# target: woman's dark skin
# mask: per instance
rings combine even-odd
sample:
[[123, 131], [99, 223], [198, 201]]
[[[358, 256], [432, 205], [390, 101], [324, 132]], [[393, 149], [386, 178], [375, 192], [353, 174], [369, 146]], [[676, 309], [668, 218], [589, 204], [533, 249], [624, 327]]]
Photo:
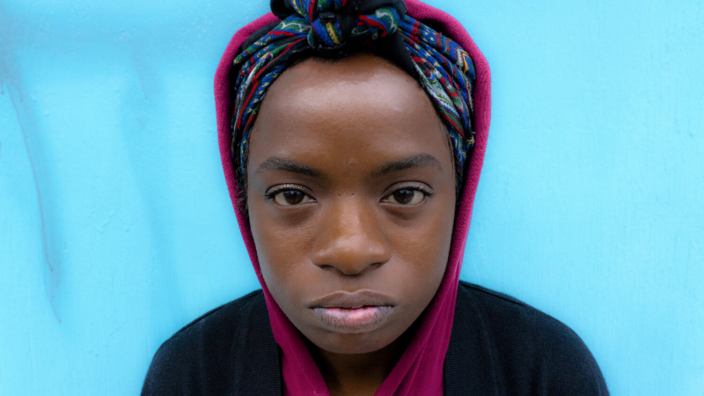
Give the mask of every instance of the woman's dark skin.
[[[284, 72], [271, 87], [263, 103], [251, 137], [247, 168], [249, 217], [263, 276], [269, 291], [288, 318], [310, 342], [309, 347], [332, 395], [373, 395], [391, 371], [408, 344], [408, 330], [428, 305], [438, 289], [446, 267], [452, 235], [456, 201], [455, 172], [446, 132], [429, 98], [416, 81], [404, 72], [381, 58], [363, 54], [335, 62], [308, 59]], [[366, 327], [342, 326], [323, 320], [315, 312], [352, 312], [321, 301], [337, 292], [355, 293], [361, 290], [370, 291], [363, 308], [380, 306], [386, 316]]]

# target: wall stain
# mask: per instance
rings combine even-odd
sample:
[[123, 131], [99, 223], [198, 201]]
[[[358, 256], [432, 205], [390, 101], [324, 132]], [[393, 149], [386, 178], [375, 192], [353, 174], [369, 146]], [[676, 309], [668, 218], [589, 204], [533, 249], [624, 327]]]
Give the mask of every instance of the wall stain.
[[[146, 55], [140, 42], [135, 42], [131, 49], [131, 54], [135, 72], [134, 80], [125, 87], [123, 99], [119, 106], [120, 116], [119, 126], [128, 155], [127, 167], [122, 171], [133, 176], [136, 190], [139, 194], [140, 206], [144, 208], [143, 224], [139, 228], [146, 227], [149, 236], [143, 240], [145, 244], [134, 249], [143, 249], [150, 254], [149, 269], [144, 274], [150, 284], [159, 284], [159, 293], [151, 294], [146, 304], [150, 318], [163, 318], [165, 305], [176, 307], [182, 307], [187, 305], [178, 287], [178, 273], [172, 265], [176, 261], [174, 249], [173, 220], [173, 213], [170, 207], [164, 205], [161, 195], [165, 191], [169, 191], [169, 163], [174, 160], [169, 133], [165, 131], [163, 120], [168, 119], [168, 107], [163, 99], [163, 78], [154, 67], [154, 55]], [[167, 320], [176, 320], [177, 316], [171, 315]], [[155, 151], [153, 147], [162, 147]]]
[[25, 148], [32, 173], [33, 180], [37, 197], [38, 207], [41, 224], [41, 236], [44, 260], [49, 273], [50, 282], [46, 286], [47, 296], [51, 305], [53, 314], [58, 322], [63, 323], [57, 312], [55, 301], [56, 289], [59, 282], [59, 275], [55, 264], [51, 257], [49, 250], [49, 241], [47, 237], [47, 224], [43, 198], [40, 186], [35, 159], [30, 148], [27, 126], [22, 117], [22, 109], [24, 101], [24, 96], [17, 81], [12, 81], [12, 73], [8, 66], [5, 58], [8, 54], [1, 54], [5, 56], [0, 61], [0, 80], [5, 80], [2, 84], [4, 93], [4, 86], [6, 83], [8, 93], [21, 131]]
[[145, 70], [144, 66], [141, 61], [141, 58], [137, 54], [133, 52], [132, 57], [135, 64], [135, 68], [143, 95], [145, 100], [149, 99], [148, 98], [146, 83], [144, 73], [145, 75]]

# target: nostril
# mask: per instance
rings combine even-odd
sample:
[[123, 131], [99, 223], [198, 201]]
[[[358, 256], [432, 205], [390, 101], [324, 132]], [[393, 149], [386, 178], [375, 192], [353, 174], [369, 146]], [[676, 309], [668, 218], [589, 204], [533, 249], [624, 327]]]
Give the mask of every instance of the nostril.
[[380, 262], [376, 262], [378, 263], [374, 263], [370, 265], [369, 265], [368, 269], [376, 269], [382, 266], [384, 264]]
[[352, 266], [331, 264], [316, 265], [321, 269], [327, 271], [331, 271], [340, 273], [343, 277], [353, 278], [361, 276], [382, 266], [385, 263], [377, 262], [364, 266], [361, 270]]
[[[320, 229], [311, 248], [311, 262], [327, 272], [332, 268], [337, 273], [348, 277], [362, 275], [380, 267], [391, 258], [391, 248], [387, 242], [383, 232], [381, 231], [374, 212], [367, 209], [361, 200], [352, 198], [343, 200], [334, 199], [335, 204], [331, 208], [320, 225]], [[349, 196], [351, 192], [337, 191], [337, 195]]]

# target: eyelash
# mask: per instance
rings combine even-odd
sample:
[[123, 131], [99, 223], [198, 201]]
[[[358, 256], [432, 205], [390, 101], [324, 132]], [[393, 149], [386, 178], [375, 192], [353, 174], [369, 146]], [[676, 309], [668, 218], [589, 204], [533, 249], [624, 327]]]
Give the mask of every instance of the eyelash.
[[307, 195], [312, 198], [311, 194], [299, 187], [294, 185], [284, 185], [273, 188], [275, 189], [270, 190], [265, 193], [265, 200], [273, 200], [279, 193], [292, 190], [299, 191]]
[[[292, 190], [299, 191], [307, 195], [313, 199], [310, 193], [299, 187], [294, 185], [283, 185], [270, 190], [265, 193], [265, 198], [268, 202], [272, 200], [280, 193], [286, 191]], [[422, 193], [426, 198], [434, 196], [432, 192], [422, 186], [418, 185], [412, 185], [410, 186], [400, 186], [395, 188], [383, 197], [382, 201], [386, 200], [392, 195], [399, 191], [405, 190], [418, 191]]]
[[428, 197], [432, 197], [434, 193], [430, 191], [426, 188], [420, 185], [406, 185], [404, 186], [400, 186], [394, 189], [384, 196], [384, 200], [399, 191], [408, 190], [421, 192], [426, 198]]

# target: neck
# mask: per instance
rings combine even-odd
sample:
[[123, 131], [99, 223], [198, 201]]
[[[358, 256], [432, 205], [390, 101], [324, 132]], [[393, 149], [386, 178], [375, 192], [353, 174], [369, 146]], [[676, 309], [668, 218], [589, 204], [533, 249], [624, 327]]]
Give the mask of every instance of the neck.
[[309, 343], [309, 349], [325, 381], [331, 396], [373, 396], [381, 385], [391, 372], [410, 342], [409, 334], [404, 334], [392, 343], [381, 350], [363, 354], [345, 354], [329, 352]]

